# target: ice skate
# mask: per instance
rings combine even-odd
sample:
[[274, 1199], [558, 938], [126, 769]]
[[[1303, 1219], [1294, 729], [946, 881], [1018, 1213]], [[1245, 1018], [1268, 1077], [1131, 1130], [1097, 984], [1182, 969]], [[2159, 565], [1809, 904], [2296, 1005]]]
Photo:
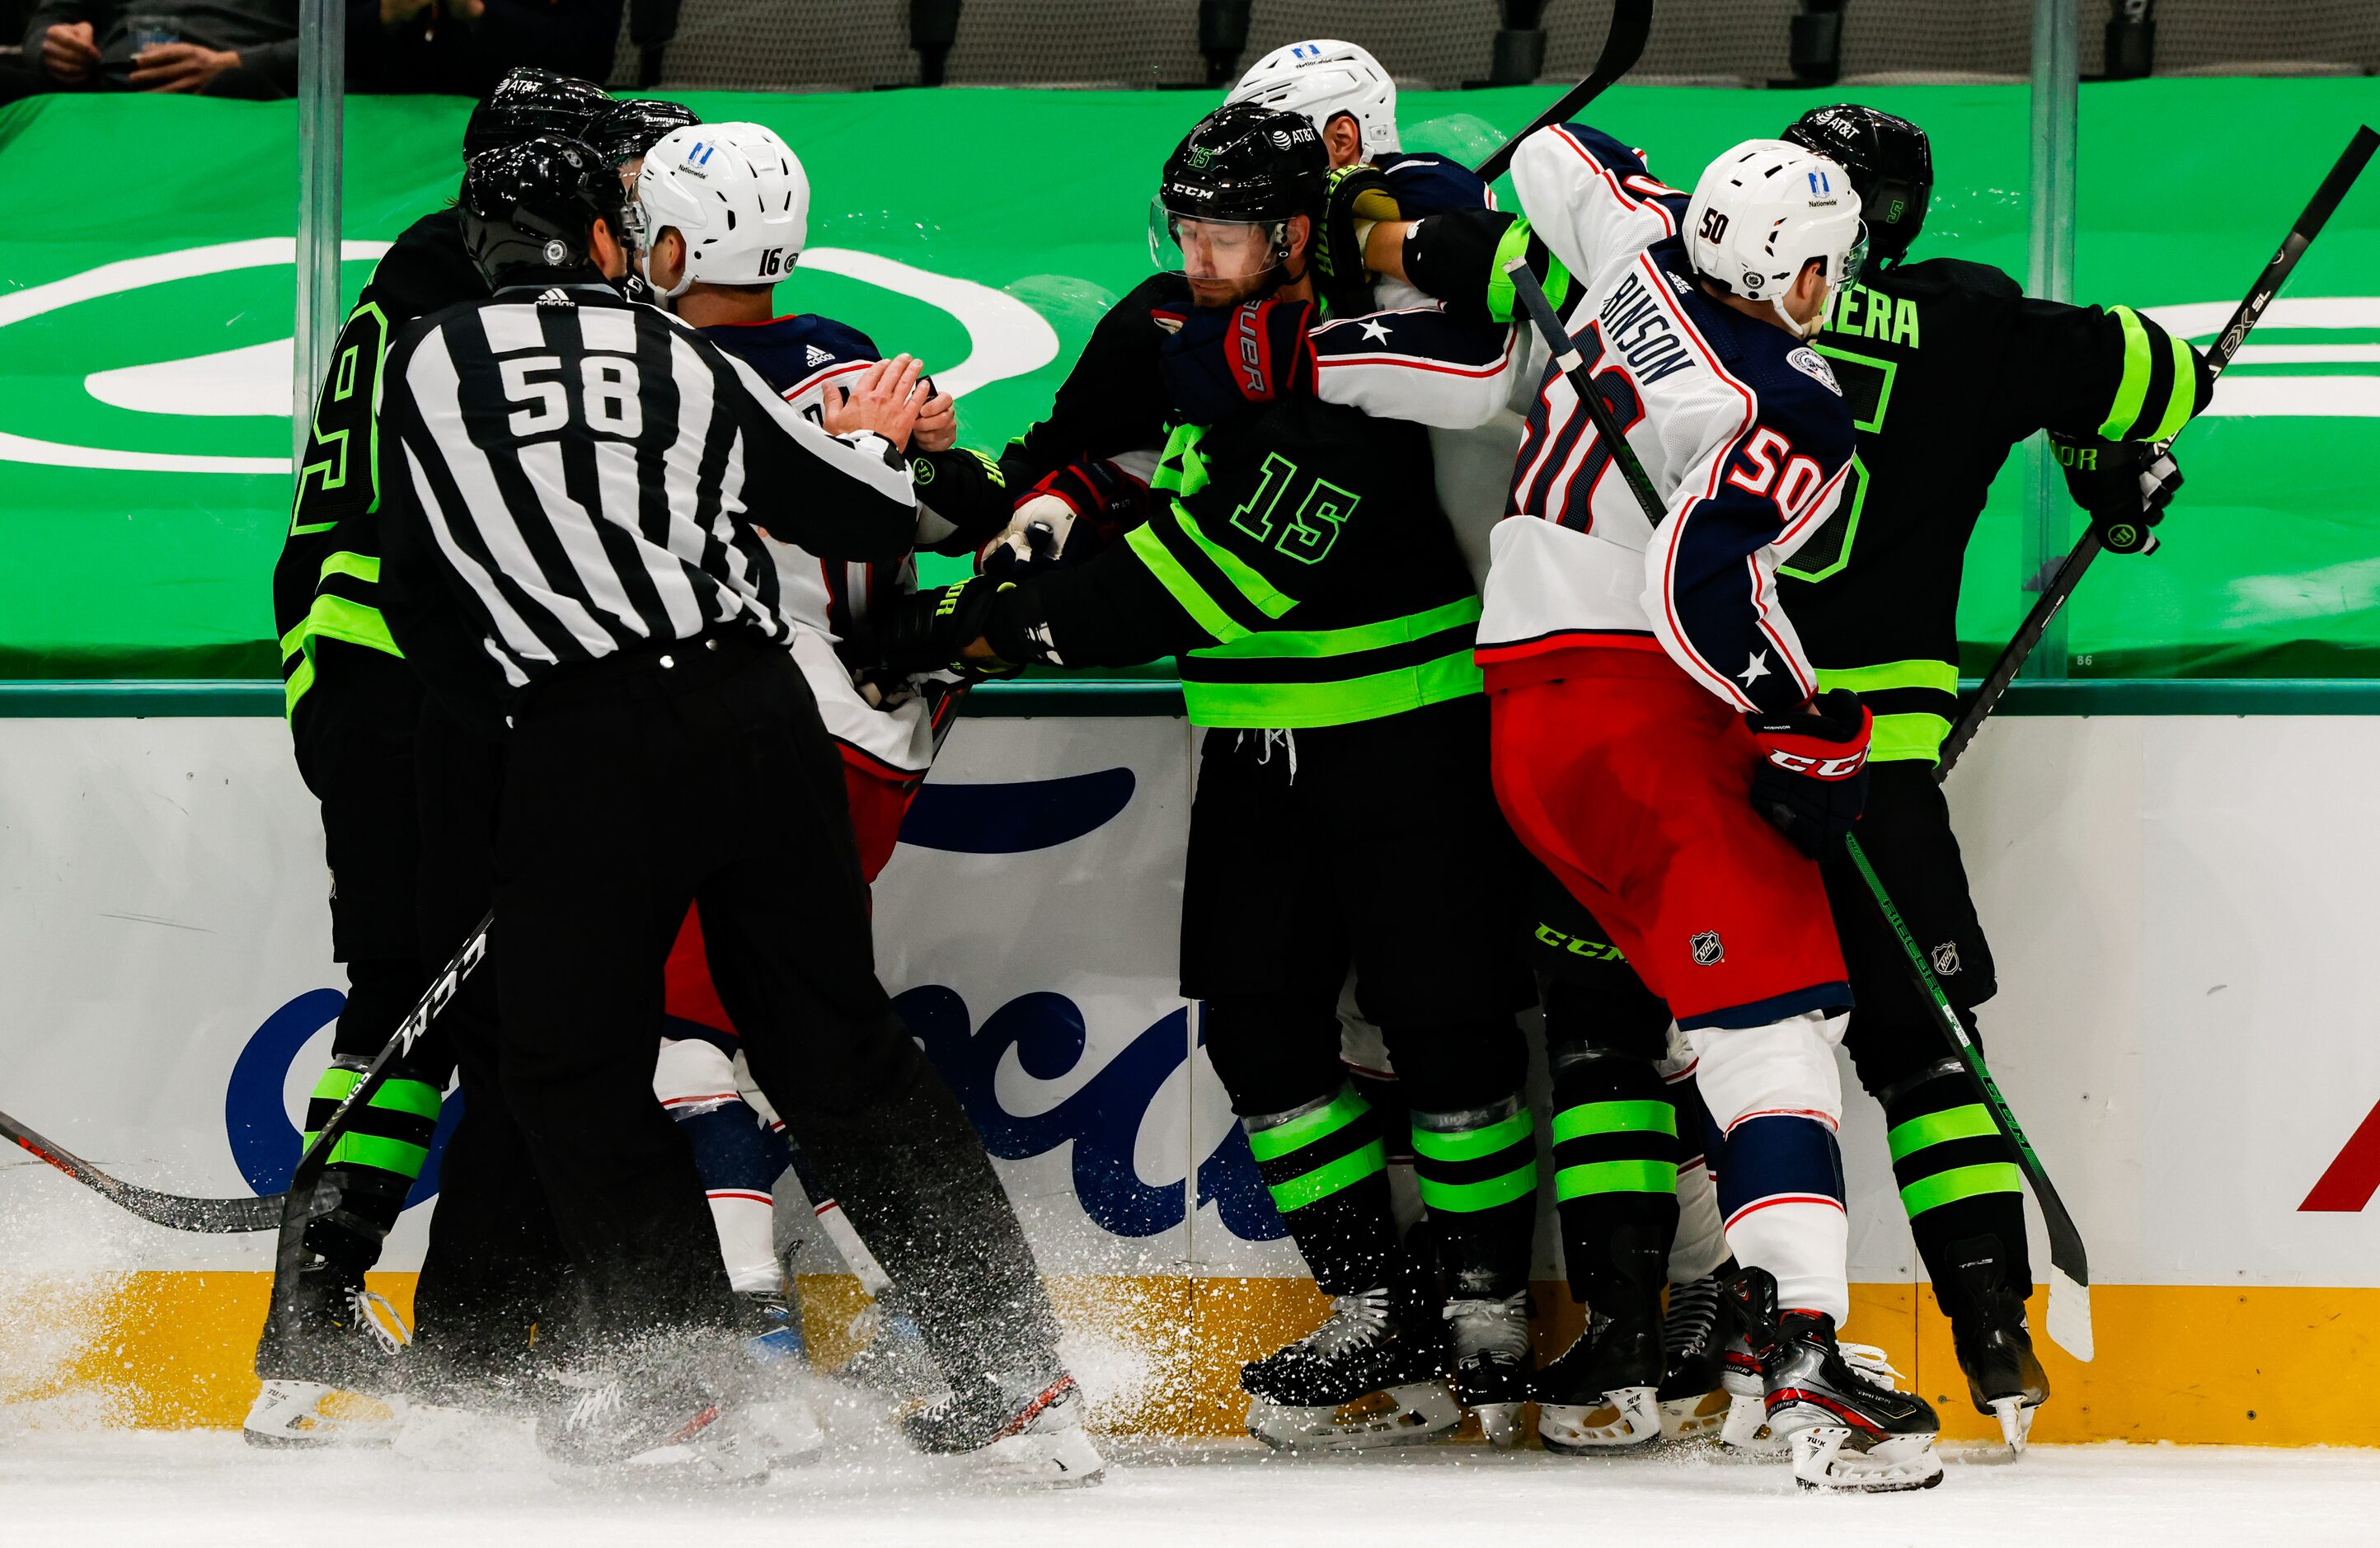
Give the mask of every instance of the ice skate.
[[1767, 1428], [1790, 1446], [1796, 1481], [1805, 1489], [1871, 1493], [1898, 1492], [1932, 1487], [1942, 1480], [1942, 1465], [1932, 1445], [1939, 1421], [1922, 1397], [1895, 1389], [1881, 1351], [1861, 1346], [1839, 1347], [1831, 1316], [1799, 1311], [1778, 1315], [1775, 1280], [1764, 1269], [1742, 1269], [1728, 1288], [1729, 1298], [1763, 1373]]
[[1665, 1369], [1657, 1394], [1662, 1434], [1671, 1441], [1714, 1435], [1724, 1424], [1731, 1402], [1721, 1378], [1725, 1340], [1719, 1325], [1720, 1286], [1718, 1276], [1705, 1276], [1687, 1284], [1670, 1286], [1664, 1320]]
[[1769, 1460], [1783, 1458], [1788, 1448], [1767, 1425], [1765, 1385], [1759, 1361], [1741, 1331], [1727, 1336], [1721, 1348], [1718, 1372], [1721, 1390], [1729, 1401], [1718, 1438], [1724, 1450], [1746, 1459]]
[[1969, 1382], [1971, 1397], [1978, 1412], [1995, 1415], [2011, 1455], [2022, 1455], [2035, 1411], [2049, 1395], [2046, 1377], [2034, 1349], [2022, 1298], [1996, 1285], [1972, 1296], [1969, 1314], [1952, 1320], [1954, 1352]]
[[1478, 1418], [1484, 1438], [1496, 1449], [1510, 1449], [1522, 1443], [1521, 1410], [1532, 1397], [1536, 1367], [1529, 1337], [1527, 1299], [1524, 1291], [1501, 1300], [1464, 1299], [1450, 1300], [1443, 1310], [1453, 1357], [1453, 1384], [1457, 1403]]
[[251, 1446], [293, 1447], [389, 1444], [401, 1427], [401, 1400], [395, 1396], [396, 1358], [409, 1341], [408, 1331], [387, 1300], [367, 1289], [360, 1277], [326, 1264], [300, 1271], [287, 1305], [272, 1314], [258, 1348], [255, 1366], [264, 1384], [243, 1421], [243, 1437]]
[[902, 1419], [902, 1428], [914, 1445], [928, 1453], [969, 1455], [986, 1477], [1064, 1487], [1096, 1484], [1103, 1475], [1104, 1460], [1082, 1427], [1085, 1400], [1071, 1374], [1010, 1373], [959, 1384], [951, 1395]]
[[1426, 1441], [1455, 1428], [1463, 1413], [1444, 1376], [1448, 1352], [1439, 1318], [1416, 1300], [1383, 1287], [1334, 1299], [1330, 1317], [1312, 1335], [1244, 1368], [1241, 1384], [1252, 1399], [1246, 1422], [1250, 1433], [1277, 1449], [1361, 1449]]
[[700, 1483], [758, 1483], [772, 1469], [813, 1461], [823, 1448], [823, 1433], [779, 1353], [764, 1348], [763, 1338], [667, 1342], [621, 1365], [556, 1377], [565, 1393], [538, 1418], [538, 1443], [551, 1458], [572, 1469], [624, 1465], [642, 1477], [667, 1474]]
[[1621, 1319], [1590, 1313], [1587, 1326], [1573, 1344], [1540, 1374], [1538, 1435], [1548, 1450], [1566, 1455], [1642, 1446], [1659, 1441], [1664, 1433], [1656, 1394], [1664, 1369], [1659, 1324], [1651, 1314], [1640, 1312]]

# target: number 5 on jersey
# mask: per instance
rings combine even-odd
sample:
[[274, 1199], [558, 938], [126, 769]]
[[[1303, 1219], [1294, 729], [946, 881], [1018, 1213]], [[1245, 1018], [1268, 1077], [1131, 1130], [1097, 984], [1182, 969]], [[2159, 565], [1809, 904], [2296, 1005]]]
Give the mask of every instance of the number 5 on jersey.
[[[541, 355], [502, 360], [498, 367], [508, 402], [524, 405], [507, 417], [507, 428], [515, 437], [527, 439], [560, 431], [571, 419], [574, 406], [558, 356]], [[634, 440], [642, 431], [638, 373], [633, 357], [589, 354], [579, 361], [577, 407], [579, 420], [595, 432]]]

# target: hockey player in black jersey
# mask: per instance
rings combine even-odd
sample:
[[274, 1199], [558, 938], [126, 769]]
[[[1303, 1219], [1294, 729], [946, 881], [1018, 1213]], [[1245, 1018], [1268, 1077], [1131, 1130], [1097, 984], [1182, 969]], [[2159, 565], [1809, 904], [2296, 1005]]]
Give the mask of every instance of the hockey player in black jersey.
[[[1318, 1332], [1245, 1368], [1252, 1432], [1276, 1446], [1393, 1444], [1444, 1433], [1461, 1417], [1443, 1382], [1451, 1362], [1460, 1397], [1504, 1434], [1529, 1389], [1525, 1295], [1536, 1179], [1534, 1125], [1521, 1091], [1527, 1058], [1513, 1015], [1529, 993], [1513, 949], [1504, 832], [1487, 781], [1484, 703], [1469, 652], [1480, 604], [1433, 490], [1427, 439], [1419, 428], [1305, 397], [1243, 403], [1211, 422], [1177, 425], [1156, 475], [1160, 511], [1093, 560], [1009, 586], [987, 576], [921, 598], [906, 626], [887, 635], [909, 663], [1109, 665], [1177, 657], [1190, 719], [1207, 731], [1184, 881], [1182, 991], [1207, 1003], [1206, 1041], [1280, 1212], [1334, 1308]], [[1228, 106], [1201, 123], [1167, 163], [1160, 198], [1186, 284], [1261, 350], [1313, 361], [1305, 328], [1311, 242], [1329, 173], [1318, 135], [1302, 118]], [[1392, 1232], [1378, 1116], [1347, 1086], [1339, 1060], [1338, 995], [1352, 960], [1362, 1011], [1383, 1028], [1403, 1080], [1446, 1292], [1408, 1263]]]
[[[285, 703], [300, 771], [321, 804], [332, 884], [334, 956], [348, 967], [349, 992], [334, 1030], [332, 1063], [317, 1083], [309, 1105], [308, 1137], [360, 1076], [444, 956], [425, 964], [419, 915], [416, 735], [424, 709], [422, 687], [404, 661], [380, 610], [380, 469], [375, 418], [381, 359], [393, 333], [414, 317], [487, 293], [466, 251], [454, 207], [443, 207], [408, 226], [376, 267], [332, 351], [332, 364], [316, 404], [291, 522], [273, 579], [277, 628], [284, 651]], [[384, 1387], [390, 1352], [403, 1336], [386, 1306], [365, 1296], [365, 1276], [419, 1174], [454, 1064], [447, 1040], [432, 1034], [382, 1087], [339, 1143], [322, 1184], [336, 1192], [338, 1206], [308, 1228], [309, 1267], [278, 1289], [256, 1359], [264, 1385], [243, 1430], [253, 1444], [312, 1445], [377, 1433], [374, 1405], [324, 1401], [343, 1386]], [[578, 133], [612, 101], [600, 88], [540, 69], [515, 69], [472, 111], [464, 137], [464, 156], [552, 131]], [[455, 1265], [448, 1245], [466, 1211], [441, 1212], [449, 1242], [433, 1242], [430, 1300], [441, 1267]]]
[[[2129, 306], [2079, 307], [2029, 298], [1998, 269], [1949, 257], [1907, 260], [1925, 220], [1933, 180], [1929, 145], [1918, 126], [1866, 107], [1842, 103], [1807, 113], [1783, 134], [1849, 169], [1868, 210], [1872, 262], [1860, 283], [1838, 296], [1817, 344], [1859, 418], [1855, 480], [1837, 513], [1779, 573], [1781, 592], [1826, 687], [1854, 690], [1875, 715], [1871, 781], [1859, 840], [1969, 1029], [1998, 984], [1934, 767], [1957, 710], [1957, 611], [1965, 550], [1993, 479], [2016, 441], [2046, 429], [2073, 495], [2112, 552], [2143, 552], [2181, 477], [2170, 457], [2153, 451], [2210, 402], [2213, 375], [2196, 350]], [[1827, 884], [1858, 1004], [1845, 1040], [1864, 1085], [1885, 1107], [1896, 1181], [1977, 1409], [1997, 1414], [2011, 1446], [2020, 1445], [2047, 1388], [2026, 1326], [2024, 1303], [2032, 1287], [2019, 1173], [1906, 971], [1898, 943], [1873, 916], [1863, 881], [1845, 856], [1828, 865]]]

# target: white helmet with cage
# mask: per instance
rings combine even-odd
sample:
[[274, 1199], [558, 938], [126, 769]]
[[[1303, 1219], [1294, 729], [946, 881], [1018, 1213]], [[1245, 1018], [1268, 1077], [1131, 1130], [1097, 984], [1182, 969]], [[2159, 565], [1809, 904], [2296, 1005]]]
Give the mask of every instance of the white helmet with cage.
[[1342, 41], [1323, 39], [1291, 43], [1264, 56], [1243, 76], [1226, 98], [1227, 103], [1251, 103], [1307, 117], [1320, 133], [1342, 112], [1355, 116], [1360, 129], [1364, 157], [1400, 150], [1396, 120], [1396, 87], [1386, 70], [1367, 49]]
[[1849, 172], [1833, 161], [1785, 140], [1758, 139], [1742, 142], [1713, 160], [1695, 185], [1687, 211], [1685, 233], [1689, 258], [1697, 273], [1731, 294], [1770, 305], [1789, 330], [1803, 339], [1814, 335], [1823, 324], [1824, 308], [1806, 324], [1791, 319], [1781, 303], [1809, 262], [1819, 261], [1827, 284], [1838, 290], [1854, 281], [1864, 260], [1867, 233]]
[[650, 284], [652, 247], [664, 231], [676, 229], [685, 244], [684, 269], [675, 286], [663, 293], [674, 298], [696, 282], [730, 285], [772, 284], [791, 272], [807, 237], [809, 188], [801, 163], [775, 132], [757, 123], [728, 123], [689, 126], [672, 131], [650, 148], [637, 179], [630, 211], [641, 267]]

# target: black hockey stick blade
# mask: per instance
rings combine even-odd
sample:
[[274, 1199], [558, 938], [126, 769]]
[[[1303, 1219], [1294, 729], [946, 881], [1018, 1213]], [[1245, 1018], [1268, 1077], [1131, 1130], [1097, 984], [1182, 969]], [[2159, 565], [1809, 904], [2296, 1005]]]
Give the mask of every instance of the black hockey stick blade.
[[5, 1113], [0, 1113], [0, 1133], [23, 1150], [143, 1220], [173, 1229], [196, 1233], [230, 1234], [268, 1230], [277, 1228], [283, 1213], [283, 1197], [210, 1198], [177, 1195], [140, 1187], [115, 1178]]
[[1587, 409], [1600, 438], [1652, 525], [1658, 527], [1666, 515], [1665, 507], [1612, 410], [1594, 385], [1575, 344], [1524, 259], [1515, 258], [1503, 266], [1526, 312], [1550, 354], [1553, 362]]
[[1521, 141], [1540, 128], [1570, 119], [1633, 68], [1641, 55], [1648, 37], [1653, 7], [1652, 0], [1615, 0], [1604, 47], [1592, 71], [1484, 161], [1474, 172], [1483, 182], [1493, 183], [1506, 170]]
[[1876, 911], [1900, 945], [1912, 981], [1932, 1008], [1935, 1019], [1961, 1058], [2042, 1212], [2052, 1259], [2046, 1330], [2050, 1337], [2077, 1360], [2089, 1362], [2094, 1356], [2087, 1255], [2081, 1235], [1975, 1046], [1944, 993], [1922, 948], [1912, 936], [1855, 838], [1846, 837], [1846, 848], [1867, 888]]
[[[2247, 335], [2293, 272], [2302, 254], [2320, 233], [2380, 148], [2380, 132], [2361, 125], [2207, 353], [2212, 374], [2218, 377], [2236, 357]], [[2004, 694], [2103, 547], [2096, 532], [2086, 533], [2070, 550], [1943, 744], [1937, 771], [1937, 781], [1946, 778]], [[2160, 454], [2171, 445], [2170, 440], [2155, 448]]]

